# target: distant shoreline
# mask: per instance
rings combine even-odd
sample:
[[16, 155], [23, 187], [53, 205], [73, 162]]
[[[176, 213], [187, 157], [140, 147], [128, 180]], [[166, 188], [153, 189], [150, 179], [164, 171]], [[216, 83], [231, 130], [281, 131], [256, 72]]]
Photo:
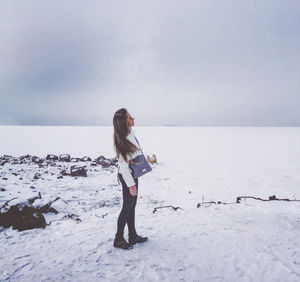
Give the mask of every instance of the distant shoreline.
[[[168, 124], [164, 124], [162, 125], [135, 125], [135, 127], [215, 127], [213, 128], [218, 127], [224, 128], [225, 126], [226, 128], [231, 127], [259, 127], [280, 128], [286, 128], [290, 127], [295, 128], [299, 128], [300, 126], [296, 125], [277, 125], [279, 126], [273, 125], [186, 125]], [[113, 127], [113, 125], [1, 125], [0, 123], [0, 127]]]

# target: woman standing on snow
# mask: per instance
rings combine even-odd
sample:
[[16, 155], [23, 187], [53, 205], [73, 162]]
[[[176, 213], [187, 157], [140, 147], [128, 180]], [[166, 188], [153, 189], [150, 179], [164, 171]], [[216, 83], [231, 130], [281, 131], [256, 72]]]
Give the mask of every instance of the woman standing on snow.
[[[117, 223], [117, 232], [114, 241], [114, 247], [125, 249], [132, 249], [133, 244], [147, 241], [148, 237], [142, 237], [138, 235], [135, 229], [135, 208], [137, 200], [138, 188], [138, 179], [133, 177], [133, 173], [129, 166], [129, 160], [133, 159], [137, 156], [143, 154], [136, 139], [132, 127], [134, 124], [134, 120], [125, 108], [120, 108], [115, 114], [113, 119], [114, 131], [114, 149], [118, 159], [119, 170], [118, 177], [122, 184], [123, 194], [123, 205]], [[127, 222], [129, 244], [124, 238], [124, 229]]]

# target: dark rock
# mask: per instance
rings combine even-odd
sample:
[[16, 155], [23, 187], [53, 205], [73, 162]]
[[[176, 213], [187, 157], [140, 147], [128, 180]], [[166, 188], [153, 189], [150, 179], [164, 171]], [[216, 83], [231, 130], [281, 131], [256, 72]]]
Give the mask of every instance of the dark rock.
[[97, 162], [99, 161], [106, 160], [106, 158], [102, 155], [100, 156], [95, 159], [93, 160]]
[[70, 174], [65, 171], [67, 170], [63, 170], [59, 173], [63, 176], [69, 176]]
[[10, 205], [5, 205], [1, 208], [0, 213], [0, 225], [6, 228], [11, 226], [15, 229], [21, 231], [29, 229], [45, 227], [46, 223], [45, 219], [41, 212], [27, 201], [26, 202], [22, 202], [15, 205], [9, 206]]
[[87, 173], [85, 167], [86, 166], [81, 166], [73, 165], [75, 166], [71, 166], [70, 171], [70, 175], [73, 176], [80, 176], [87, 177]]
[[19, 180], [23, 180], [22, 176], [21, 178], [20, 176]]
[[20, 159], [26, 159], [30, 160], [31, 156], [32, 155], [27, 154], [27, 155], [20, 156]]
[[74, 215], [71, 208], [69, 207], [67, 202], [63, 200], [59, 197], [57, 197], [53, 200], [51, 200], [46, 203], [37, 206], [38, 209], [43, 213], [47, 213], [51, 212], [56, 214], [60, 213], [64, 213], [70, 215]]
[[51, 212], [51, 210], [49, 210], [50, 207], [52, 203], [61, 198], [57, 197], [55, 200], [49, 201], [48, 202], [41, 205], [40, 203], [37, 207], [38, 208], [40, 212], [45, 213]]
[[46, 158], [46, 160], [51, 160], [55, 161], [58, 160], [58, 156], [52, 154], [48, 154]]
[[57, 176], [57, 179], [62, 179], [63, 177], [64, 176], [61, 175]]
[[2, 191], [6, 191], [6, 189], [2, 187], [1, 186], [0, 191], [4, 192]]
[[68, 154], [62, 154], [59, 156], [59, 160], [62, 161], [64, 161], [69, 162], [70, 160], [70, 155]]
[[1, 161], [0, 162], [0, 166], [4, 166], [7, 162], [8, 164], [8, 160], [3, 160]]
[[1, 179], [3, 180], [7, 180], [9, 179], [5, 177], [3, 178]]
[[38, 164], [43, 162], [44, 161], [40, 158], [36, 156], [34, 156], [31, 158], [32, 162], [37, 163], [38, 163]]
[[41, 199], [41, 194], [39, 191], [38, 194], [28, 199], [27, 199], [30, 204], [33, 204], [36, 199]]
[[13, 173], [11, 174], [17, 176], [19, 174], [15, 173]]
[[51, 204], [49, 208], [48, 207], [48, 212], [51, 212], [57, 214], [61, 212], [63, 212], [63, 213], [69, 209], [67, 202], [58, 197], [51, 203]]
[[91, 161], [91, 158], [87, 156], [86, 156], [82, 158], [81, 157], [81, 161], [86, 162], [87, 161]]
[[10, 155], [4, 155], [3, 154], [2, 159], [10, 160], [14, 159], [14, 157]]
[[113, 167], [117, 166], [117, 158], [108, 159], [103, 156], [99, 156], [98, 158], [94, 159], [94, 163], [95, 162], [105, 168], [110, 168], [108, 167], [115, 166]]
[[38, 179], [42, 176], [38, 173], [37, 173], [34, 175], [34, 179]]

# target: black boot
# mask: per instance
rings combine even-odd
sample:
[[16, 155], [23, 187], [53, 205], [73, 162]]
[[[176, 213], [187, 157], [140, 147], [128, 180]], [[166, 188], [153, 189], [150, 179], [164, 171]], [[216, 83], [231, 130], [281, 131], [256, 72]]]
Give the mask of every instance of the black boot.
[[122, 240], [115, 239], [114, 242], [113, 246], [117, 248], [126, 249], [124, 250], [129, 250], [133, 248], [133, 246], [132, 245], [127, 243], [125, 240], [126, 239], [120, 239]]
[[129, 236], [129, 244], [132, 245], [137, 244], [135, 243], [140, 243], [144, 242], [148, 240], [148, 237], [143, 237], [136, 234], [131, 235], [130, 233]]

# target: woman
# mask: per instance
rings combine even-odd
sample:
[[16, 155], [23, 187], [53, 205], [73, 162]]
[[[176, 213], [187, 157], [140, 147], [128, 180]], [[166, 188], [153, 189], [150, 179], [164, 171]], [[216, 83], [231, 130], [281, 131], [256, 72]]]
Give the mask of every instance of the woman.
[[[143, 154], [136, 139], [132, 128], [134, 125], [134, 120], [125, 108], [117, 110], [113, 118], [114, 132], [114, 149], [118, 159], [119, 169], [118, 178], [121, 182], [123, 191], [123, 205], [118, 220], [117, 227], [117, 231], [114, 242], [114, 247], [125, 249], [132, 249], [133, 244], [147, 241], [148, 237], [143, 237], [138, 235], [135, 228], [135, 208], [137, 200], [138, 190], [138, 179], [133, 178], [133, 173], [129, 166], [129, 161], [137, 156]], [[126, 223], [128, 227], [128, 234], [129, 244], [124, 238], [123, 234]]]

